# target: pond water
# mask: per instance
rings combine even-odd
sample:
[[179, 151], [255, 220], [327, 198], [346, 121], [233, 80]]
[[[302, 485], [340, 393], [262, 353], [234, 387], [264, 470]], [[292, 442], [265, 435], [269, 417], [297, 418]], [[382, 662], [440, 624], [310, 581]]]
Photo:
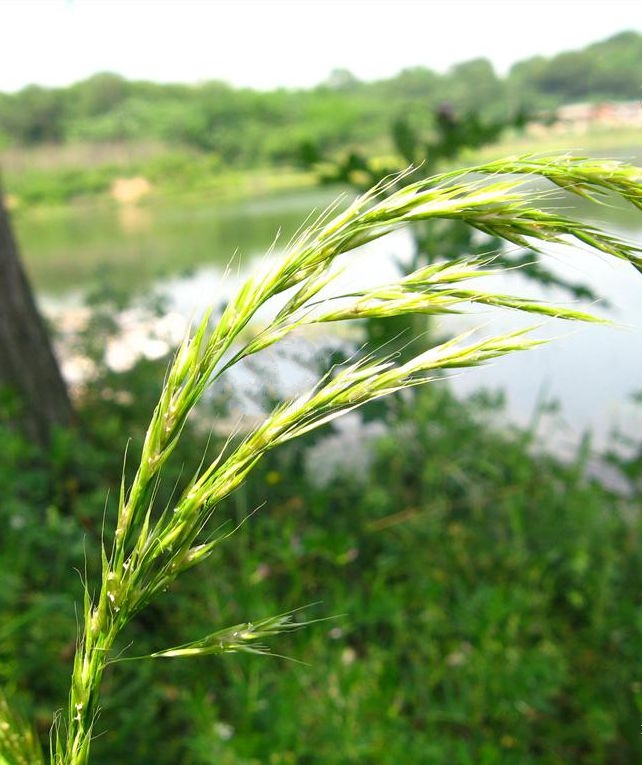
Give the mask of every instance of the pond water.
[[235, 256], [237, 265], [266, 250], [279, 231], [284, 243], [298, 228], [313, 208], [324, 209], [337, 193], [321, 189], [236, 203], [202, 200], [170, 198], [153, 203], [127, 206], [107, 205], [75, 205], [62, 208], [29, 211], [16, 217], [15, 222], [26, 267], [38, 293], [48, 298], [68, 298], [71, 293], [84, 290], [107, 278], [117, 288], [143, 292], [160, 279], [188, 273], [205, 266], [223, 267]]
[[[24, 259], [43, 308], [56, 314], [82, 300], [83, 292], [100, 281], [138, 293], [162, 292], [168, 297], [171, 308], [190, 319], [209, 306], [223, 300], [252, 262], [279, 236], [278, 243], [286, 243], [313, 209], [322, 210], [337, 193], [326, 189], [279, 196], [239, 204], [175, 199], [134, 207], [71, 207], [63, 210], [22, 214], [16, 222]], [[612, 307], [591, 306], [594, 311], [615, 320], [616, 326], [575, 326], [548, 320], [540, 333], [556, 338], [550, 345], [500, 360], [484, 368], [460, 373], [451, 378], [456, 390], [466, 394], [483, 387], [505, 390], [508, 417], [521, 424], [528, 424], [542, 402], [558, 401], [560, 410], [553, 427], [549, 422], [546, 441], [561, 453], [569, 449], [589, 429], [594, 435], [594, 446], [605, 446], [614, 427], [636, 438], [642, 431], [642, 407], [634, 407], [631, 396], [642, 388], [642, 277], [627, 265], [562, 247], [551, 247], [550, 253], [554, 267], [562, 274], [592, 286]], [[353, 278], [377, 283], [393, 277], [397, 260], [408, 259], [412, 250], [411, 233], [399, 232], [369, 245], [354, 258]], [[446, 333], [477, 324], [503, 331], [525, 325], [523, 316], [488, 311], [470, 317], [444, 320], [440, 326]], [[642, 241], [641, 216], [614, 209], [608, 225], [625, 238]], [[499, 290], [514, 289], [534, 296], [569, 302], [562, 294], [526, 286], [522, 277], [514, 274], [492, 285]], [[231, 263], [228, 275], [223, 279], [224, 268]]]

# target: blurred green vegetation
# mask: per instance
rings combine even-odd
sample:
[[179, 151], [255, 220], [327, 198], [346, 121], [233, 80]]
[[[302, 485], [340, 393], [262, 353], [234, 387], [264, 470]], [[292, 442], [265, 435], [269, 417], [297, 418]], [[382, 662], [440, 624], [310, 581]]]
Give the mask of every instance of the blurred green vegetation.
[[265, 92], [234, 88], [219, 81], [195, 85], [165, 85], [125, 80], [116, 74], [102, 73], [66, 88], [48, 89], [33, 85], [13, 94], [0, 94], [0, 147], [6, 190], [25, 204], [66, 202], [77, 197], [105, 193], [117, 176], [139, 174], [145, 176], [154, 187], [167, 191], [224, 187], [215, 180], [222, 171], [273, 168], [296, 170], [324, 157], [338, 158], [357, 148], [372, 156], [388, 157], [394, 150], [389, 128], [401, 118], [412, 128], [440, 132], [434, 116], [444, 106], [460, 117], [475, 113], [484, 121], [506, 123], [523, 113], [542, 119], [559, 105], [567, 102], [639, 99], [638, 63], [642, 54], [642, 34], [625, 31], [611, 39], [548, 59], [539, 57], [516, 63], [506, 77], [499, 78], [486, 58], [460, 63], [441, 75], [421, 67], [406, 70], [391, 79], [368, 83], [359, 81], [348, 71], [336, 70], [324, 84], [307, 91], [284, 90]]
[[[108, 671], [94, 754], [96, 764], [117, 762], [252, 765], [260, 763], [475, 763], [614, 764], [638, 761], [642, 752], [639, 733], [642, 698], [640, 455], [612, 460], [630, 493], [614, 493], [588, 472], [589, 441], [566, 465], [536, 451], [536, 433], [501, 427], [501, 398], [485, 395], [461, 403], [442, 381], [387, 408], [385, 433], [370, 443], [372, 464], [358, 470], [348, 457], [355, 447], [332, 444], [332, 453], [346, 449], [342, 467], [324, 483], [323, 439], [333, 434], [328, 430], [267, 455], [236, 494], [217, 510], [217, 520], [231, 528], [256, 512], [204, 567], [176, 583], [169, 594], [130, 625], [122, 645], [123, 656], [141, 655], [169, 644], [180, 644], [216, 628], [310, 604], [306, 617], [335, 617], [274, 641], [273, 650], [296, 660], [250, 656], [118, 663]], [[137, 453], [149, 413], [162, 383], [165, 362], [142, 362], [121, 375], [98, 363], [98, 376], [81, 398], [81, 430], [59, 433], [48, 455], [37, 452], [1, 422], [3, 458], [0, 462], [0, 680], [36, 723], [46, 746], [53, 711], [65, 704], [83, 580], [98, 581], [101, 537], [108, 541], [127, 438], [131, 456]], [[218, 446], [201, 421], [225, 414], [226, 407], [213, 401], [200, 420], [189, 423], [173, 473], [164, 476], [164, 487], [183, 484], [204, 454]], [[85, 339], [85, 351], [99, 361], [102, 337], [111, 329], [109, 306], [99, 309]], [[4, 398], [1, 413], [9, 415], [13, 401]]]

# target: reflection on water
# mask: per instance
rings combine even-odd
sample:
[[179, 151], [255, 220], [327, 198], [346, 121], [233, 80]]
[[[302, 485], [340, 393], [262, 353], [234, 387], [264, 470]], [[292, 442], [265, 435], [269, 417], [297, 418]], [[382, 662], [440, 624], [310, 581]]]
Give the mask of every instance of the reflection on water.
[[271, 198], [242, 203], [221, 202], [214, 200], [183, 200], [179, 199], [147, 200], [136, 205], [78, 205], [53, 210], [27, 211], [16, 217], [15, 224], [26, 266], [36, 290], [49, 296], [59, 296], [73, 289], [84, 288], [108, 277], [119, 288], [145, 290], [159, 278], [187, 273], [204, 266], [225, 265], [234, 257], [237, 262], [246, 262], [250, 256], [266, 250], [280, 231], [280, 241], [287, 242], [312, 209], [323, 210], [337, 193], [323, 189], [275, 196]]
[[153, 216], [149, 208], [136, 204], [123, 204], [118, 207], [117, 218], [119, 227], [122, 233], [128, 236], [136, 235], [141, 233], [150, 231], [153, 223]]
[[[243, 204], [174, 201], [129, 208], [74, 209], [20, 218], [18, 227], [27, 264], [44, 306], [62, 306], [93, 281], [101, 264], [110, 263], [112, 281], [149, 293], [151, 284], [168, 296], [170, 307], [190, 320], [210, 306], [221, 304], [239, 282], [249, 263], [268, 248], [281, 228], [280, 242], [287, 242], [313, 207], [321, 211], [333, 196], [326, 190], [272, 198]], [[642, 388], [642, 278], [626, 264], [560, 247], [550, 247], [554, 267], [567, 278], [588, 283], [612, 305], [610, 311], [599, 305], [589, 307], [616, 321], [616, 326], [572, 326], [550, 319], [539, 332], [555, 338], [555, 342], [531, 352], [513, 355], [480, 369], [459, 373], [452, 380], [457, 391], [470, 392], [482, 386], [506, 389], [509, 417], [523, 424], [528, 423], [541, 400], [557, 400], [562, 408], [554, 436], [554, 446], [563, 452], [566, 443], [576, 443], [581, 433], [590, 428], [596, 435], [596, 446], [604, 444], [613, 425], [636, 437], [642, 430], [642, 415], [631, 403], [631, 395]], [[397, 259], [408, 259], [412, 248], [410, 235], [402, 232], [371, 244], [353, 258], [355, 266], [342, 277], [344, 289], [356, 284], [384, 282], [394, 277]], [[489, 309], [465, 319], [465, 326], [485, 324], [487, 331], [506, 331], [534, 320]], [[526, 284], [518, 273], [485, 284], [485, 289], [515, 290], [546, 299], [564, 301], [566, 296]], [[639, 223], [620, 212], [613, 216], [621, 236], [642, 239]], [[449, 334], [462, 327], [461, 320], [448, 319], [440, 325]]]
[[[577, 443], [584, 431], [591, 430], [595, 447], [601, 448], [608, 444], [614, 427], [635, 438], [642, 432], [642, 408], [633, 404], [632, 395], [642, 387], [642, 277], [628, 264], [567, 247], [555, 246], [550, 248], [555, 270], [565, 278], [586, 283], [604, 300], [594, 305], [586, 303], [572, 304], [611, 321], [611, 325], [571, 324], [558, 320], [546, 320], [537, 335], [550, 338], [552, 342], [530, 352], [512, 355], [485, 367], [457, 377], [455, 384], [458, 390], [467, 393], [482, 387], [506, 390], [510, 418], [526, 426], [534, 416], [539, 402], [559, 402], [561, 408], [553, 429], [556, 450], [565, 453]], [[497, 291], [511, 291], [570, 305], [564, 293], [527, 284], [518, 273], [500, 277], [491, 287]], [[533, 318], [488, 308], [478, 312], [477, 323], [492, 319], [494, 328], [505, 331], [535, 324]], [[630, 238], [632, 232], [619, 232]]]

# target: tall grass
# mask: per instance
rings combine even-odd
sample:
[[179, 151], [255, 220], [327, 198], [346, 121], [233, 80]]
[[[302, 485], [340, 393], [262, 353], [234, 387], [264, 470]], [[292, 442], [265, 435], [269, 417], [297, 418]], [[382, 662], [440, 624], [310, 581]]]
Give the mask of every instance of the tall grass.
[[[128, 657], [115, 655], [114, 646], [128, 623], [158, 597], [186, 570], [203, 563], [230, 532], [216, 531], [212, 520], [218, 504], [239, 486], [261, 458], [271, 450], [375, 399], [429, 382], [444, 369], [476, 366], [506, 354], [531, 348], [542, 342], [530, 329], [480, 339], [471, 332], [429, 347], [402, 363], [382, 351], [329, 370], [316, 386], [293, 399], [277, 404], [264, 421], [242, 437], [233, 437], [213, 459], [204, 460], [182, 493], [164, 508], [156, 500], [163, 471], [201, 397], [227, 370], [257, 352], [276, 345], [291, 333], [312, 325], [366, 318], [388, 318], [410, 313], [437, 314], [485, 305], [574, 321], [596, 321], [589, 313], [466, 286], [469, 280], [496, 274], [493, 258], [470, 258], [464, 254], [456, 261], [422, 267], [390, 284], [338, 294], [331, 289], [343, 263], [357, 247], [418, 220], [457, 219], [513, 245], [535, 247], [544, 242], [574, 242], [583, 258], [588, 248], [629, 262], [642, 271], [641, 250], [593, 226], [550, 210], [550, 198], [555, 186], [597, 202], [614, 193], [642, 210], [642, 170], [631, 166], [572, 157], [523, 156], [419, 180], [391, 193], [393, 178], [356, 199], [345, 211], [328, 210], [291, 240], [284, 253], [246, 280], [215, 322], [207, 315], [177, 349], [139, 455], [126, 455], [138, 465], [131, 481], [121, 485], [117, 517], [105, 521], [101, 582], [86, 582], [68, 704], [54, 724], [50, 757], [54, 765], [83, 765], [88, 762], [104, 673], [111, 663]], [[153, 657], [173, 657], [244, 651], [265, 652], [267, 638], [302, 625], [294, 612], [214, 631], [189, 644], [157, 651]], [[28, 727], [3, 701], [0, 705], [0, 759], [12, 765], [45, 761]], [[257, 312], [280, 295], [270, 321], [260, 329], [252, 329]], [[539, 177], [551, 182], [548, 190], [530, 181]]]

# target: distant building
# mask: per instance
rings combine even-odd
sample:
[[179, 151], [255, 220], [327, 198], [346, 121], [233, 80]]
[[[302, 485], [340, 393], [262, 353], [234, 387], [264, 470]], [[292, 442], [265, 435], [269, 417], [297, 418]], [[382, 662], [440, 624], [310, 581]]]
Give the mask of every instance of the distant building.
[[548, 115], [543, 115], [528, 124], [527, 131], [530, 135], [537, 137], [553, 134], [565, 134], [582, 135], [595, 128], [601, 129], [629, 127], [642, 129], [642, 101], [608, 102], [585, 102], [563, 105], [554, 112]]
[[609, 127], [642, 126], [642, 101], [627, 101], [625, 102], [609, 102], [568, 104], [558, 108], [556, 114], [556, 122], [576, 132], [583, 132], [590, 127], [599, 126]]

